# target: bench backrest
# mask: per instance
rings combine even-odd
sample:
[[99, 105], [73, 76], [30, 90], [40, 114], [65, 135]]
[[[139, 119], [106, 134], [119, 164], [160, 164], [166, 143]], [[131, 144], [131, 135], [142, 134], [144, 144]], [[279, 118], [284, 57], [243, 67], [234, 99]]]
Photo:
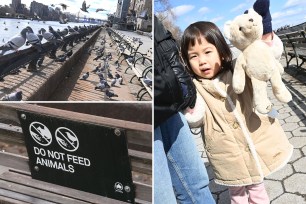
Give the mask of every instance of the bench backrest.
[[[43, 104], [39, 105], [29, 104], [0, 104], [0, 114], [2, 117], [0, 118], [0, 141], [7, 140], [5, 141], [20, 140], [23, 145], [24, 143], [24, 137], [21, 131], [12, 131], [10, 125], [2, 126], [1, 125], [7, 123], [15, 125], [18, 127], [19, 121], [16, 112], [18, 110], [30, 111], [36, 113], [58, 117], [81, 122], [106, 126], [117, 126], [126, 129], [127, 140], [128, 144], [128, 152], [131, 162], [134, 184], [136, 188], [136, 200], [141, 203], [148, 203], [152, 202], [152, 189], [151, 185], [152, 173], [152, 130], [151, 121], [146, 120], [151, 117], [151, 106], [148, 104], [136, 104], [138, 105], [128, 104], [92, 104], [89, 106], [85, 104]], [[18, 163], [18, 158], [13, 165], [6, 162], [12, 160], [12, 156], [1, 152], [0, 155], [0, 166], [7, 165], [7, 168], [17, 168], [21, 171], [28, 171], [27, 166], [27, 160], [23, 159]], [[132, 113], [136, 112], [140, 112], [144, 114], [146, 119], [144, 119], [145, 123], [140, 123], [138, 118], [132, 119], [135, 114], [129, 114], [128, 112]], [[147, 181], [138, 180], [134, 175], [141, 177], [145, 177]]]

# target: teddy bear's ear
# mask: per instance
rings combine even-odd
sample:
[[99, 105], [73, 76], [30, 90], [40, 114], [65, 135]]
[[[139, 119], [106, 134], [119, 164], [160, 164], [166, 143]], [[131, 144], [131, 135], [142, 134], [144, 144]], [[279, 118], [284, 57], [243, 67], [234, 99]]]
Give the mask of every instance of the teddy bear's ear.
[[231, 40], [230, 28], [232, 21], [227, 21], [226, 23], [225, 21], [224, 28], [224, 33], [225, 37], [229, 40]]

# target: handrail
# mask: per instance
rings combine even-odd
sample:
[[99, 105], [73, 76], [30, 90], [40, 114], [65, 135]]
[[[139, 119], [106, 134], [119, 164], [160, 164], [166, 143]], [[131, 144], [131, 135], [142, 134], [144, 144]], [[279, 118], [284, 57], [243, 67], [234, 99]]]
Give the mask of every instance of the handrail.
[[[36, 62], [39, 56], [42, 56], [46, 54], [55, 48], [58, 48], [54, 44], [50, 42], [45, 42], [47, 43], [42, 44], [43, 50], [41, 53], [37, 52], [37, 51], [34, 47], [30, 47], [19, 51], [1, 56], [0, 57], [0, 77], [1, 79], [16, 69], [19, 69], [20, 67], [25, 65], [36, 59]], [[101, 27], [97, 26], [96, 27], [92, 27], [89, 29], [85, 31], [78, 34], [70, 35], [64, 37], [63, 42], [58, 46], [64, 45], [73, 40], [79, 38], [83, 37], [95, 31]]]

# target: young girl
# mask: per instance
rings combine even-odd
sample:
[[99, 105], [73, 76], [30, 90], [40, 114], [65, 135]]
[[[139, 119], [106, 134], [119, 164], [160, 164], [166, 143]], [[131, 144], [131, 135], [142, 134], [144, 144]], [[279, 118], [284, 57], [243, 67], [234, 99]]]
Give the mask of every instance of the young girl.
[[[204, 124], [204, 143], [207, 155], [214, 171], [215, 177], [215, 182], [222, 185], [228, 186], [232, 204], [240, 203], [245, 204], [249, 203], [268, 204], [269, 200], [263, 182], [264, 177], [276, 171], [284, 166], [289, 160], [293, 151], [293, 147], [288, 141], [286, 136], [277, 119], [270, 118], [265, 115], [259, 115], [255, 114], [252, 105], [252, 87], [250, 79], [246, 76], [246, 85], [243, 93], [238, 95], [233, 91], [232, 82], [232, 77], [233, 69], [231, 52], [224, 38], [216, 25], [210, 22], [196, 22], [188, 27], [184, 32], [181, 42], [182, 57], [194, 79], [195, 85], [200, 96], [197, 100], [204, 98], [204, 115], [202, 124]], [[195, 109], [191, 117], [197, 113]]]

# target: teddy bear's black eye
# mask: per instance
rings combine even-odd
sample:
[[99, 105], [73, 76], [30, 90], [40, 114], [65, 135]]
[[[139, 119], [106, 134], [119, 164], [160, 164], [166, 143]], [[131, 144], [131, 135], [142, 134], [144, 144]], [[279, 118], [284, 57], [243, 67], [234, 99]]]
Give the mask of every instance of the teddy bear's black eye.
[[239, 27], [239, 31], [243, 30], [242, 29], [242, 27]]

